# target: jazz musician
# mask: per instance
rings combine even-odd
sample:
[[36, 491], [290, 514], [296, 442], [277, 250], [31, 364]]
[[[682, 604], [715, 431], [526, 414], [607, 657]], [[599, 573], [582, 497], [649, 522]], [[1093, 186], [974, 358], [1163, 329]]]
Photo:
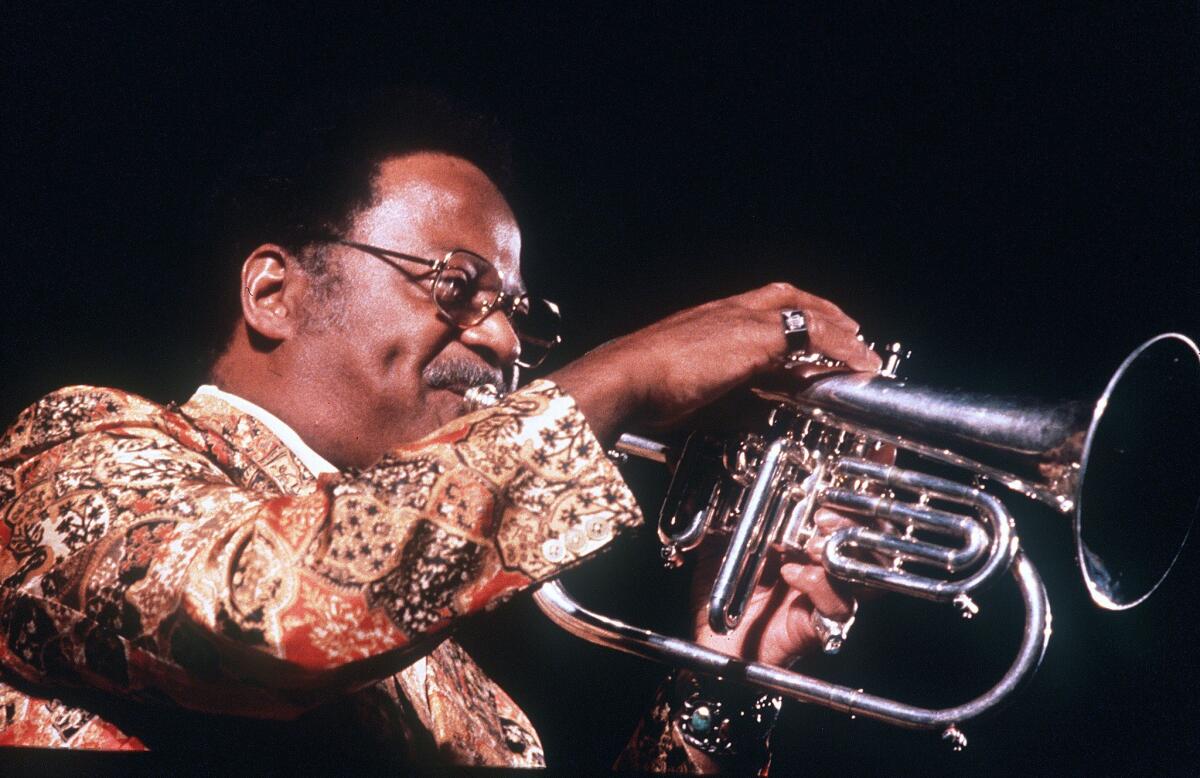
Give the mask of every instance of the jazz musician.
[[[686, 310], [612, 341], [491, 405], [469, 413], [463, 395], [480, 384], [515, 387], [517, 365], [531, 365], [554, 339], [545, 329], [552, 310], [527, 295], [520, 272], [521, 234], [500, 187], [505, 172], [481, 123], [435, 99], [389, 92], [347, 101], [331, 120], [294, 121], [260, 149], [232, 194], [227, 238], [233, 308], [205, 384], [185, 403], [161, 405], [117, 389], [75, 386], [54, 391], [22, 412], [0, 440], [0, 744], [41, 747], [203, 753], [381, 755], [411, 762], [537, 767], [544, 762], [538, 735], [527, 717], [450, 636], [455, 624], [585, 560], [641, 518], [636, 503], [604, 452], [621, 430], [638, 424], [668, 427], [757, 377], [785, 377], [784, 360], [801, 346], [861, 370], [877, 370], [880, 360], [857, 339], [857, 324], [835, 305], [782, 282]], [[618, 762], [622, 767], [700, 771], [764, 766], [776, 702], [722, 681], [678, 675], [665, 684]], [[796, 558], [757, 595], [739, 630], [723, 636], [697, 628], [699, 642], [728, 653], [786, 666], [820, 641], [820, 632], [850, 616], [850, 598], [833, 588], [813, 558]], [[808, 342], [784, 336], [781, 311], [803, 319]], [[706, 716], [682, 716], [681, 699], [700, 703]]]

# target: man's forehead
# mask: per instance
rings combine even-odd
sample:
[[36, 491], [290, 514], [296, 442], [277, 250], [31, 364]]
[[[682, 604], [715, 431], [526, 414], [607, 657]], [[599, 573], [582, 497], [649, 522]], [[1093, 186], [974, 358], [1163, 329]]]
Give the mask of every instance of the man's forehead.
[[424, 253], [435, 259], [453, 248], [467, 249], [483, 256], [493, 263], [504, 279], [507, 292], [524, 291], [520, 273], [521, 234], [511, 210], [501, 194], [483, 172], [466, 160], [443, 154], [420, 153], [383, 161], [375, 181], [375, 197], [372, 205], [359, 215], [354, 232], [366, 241], [408, 253]]

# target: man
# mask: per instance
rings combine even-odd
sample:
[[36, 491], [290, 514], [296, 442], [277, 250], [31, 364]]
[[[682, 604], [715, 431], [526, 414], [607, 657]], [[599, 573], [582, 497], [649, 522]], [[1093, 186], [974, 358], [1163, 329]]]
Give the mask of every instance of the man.
[[[671, 426], [755, 378], [781, 378], [790, 349], [779, 312], [800, 309], [807, 323], [809, 350], [869, 371], [880, 362], [856, 337], [858, 326], [833, 304], [781, 283], [693, 308], [603, 346], [486, 409], [468, 413], [464, 395], [476, 385], [513, 386], [523, 345], [515, 327], [529, 307], [520, 273], [521, 234], [485, 158], [456, 134], [460, 125], [439, 101], [408, 96], [348, 105], [322, 133], [293, 124], [291, 134], [315, 137], [287, 167], [254, 172], [255, 184], [236, 198], [237, 309], [205, 386], [185, 404], [162, 406], [118, 390], [72, 387], [54, 392], [21, 414], [0, 444], [1, 660], [0, 743], [35, 746], [305, 754], [389, 755], [409, 760], [523, 766], [543, 763], [536, 731], [517, 706], [447, 635], [455, 624], [591, 556], [640, 518], [635, 502], [603, 452], [630, 425]], [[621, 761], [625, 766], [703, 770], [763, 761], [770, 717], [755, 694], [682, 676], [667, 685]], [[739, 629], [725, 636], [697, 629], [701, 643], [748, 658], [786, 665], [815, 643], [814, 613], [845, 620], [851, 607], [811, 558], [785, 563], [776, 590], [763, 587]], [[748, 723], [733, 744], [718, 743], [680, 718], [680, 700], [690, 695], [721, 702]]]

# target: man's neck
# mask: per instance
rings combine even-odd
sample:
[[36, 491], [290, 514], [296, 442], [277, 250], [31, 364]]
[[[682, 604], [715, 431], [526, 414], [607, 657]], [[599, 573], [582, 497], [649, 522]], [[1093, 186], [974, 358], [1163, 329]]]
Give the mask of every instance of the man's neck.
[[296, 369], [277, 353], [261, 353], [235, 343], [215, 364], [210, 375], [210, 382], [219, 389], [241, 398], [268, 412], [294, 431], [305, 444], [324, 460], [339, 469], [370, 466], [371, 461], [361, 461], [344, 445], [347, 439], [353, 441], [354, 437], [349, 431], [349, 424], [338, 423], [337, 402], [332, 398], [327, 399], [320, 387], [302, 381], [307, 371]]
[[310, 447], [290, 426], [269, 411], [239, 395], [223, 390], [213, 384], [205, 384], [199, 388], [198, 393], [216, 397], [226, 403], [258, 420], [286, 445], [291, 452], [302, 462], [313, 475], [338, 473], [338, 469]]

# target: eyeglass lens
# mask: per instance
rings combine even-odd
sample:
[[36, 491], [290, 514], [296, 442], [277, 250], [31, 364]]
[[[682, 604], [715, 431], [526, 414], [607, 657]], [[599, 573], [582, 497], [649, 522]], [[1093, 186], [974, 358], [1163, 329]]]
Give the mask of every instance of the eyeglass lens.
[[[481, 257], [467, 251], [455, 251], [448, 256], [444, 266], [434, 281], [433, 296], [436, 304], [449, 319], [462, 326], [470, 326], [478, 321], [481, 313], [494, 305], [502, 290], [502, 280], [494, 266]], [[533, 367], [541, 363], [549, 352], [559, 341], [560, 314], [555, 303], [535, 298], [526, 298], [509, 316], [521, 344], [521, 356], [519, 362], [526, 367]]]
[[435, 279], [433, 290], [434, 300], [444, 314], [457, 324], [468, 326], [475, 323], [481, 313], [494, 303], [502, 288], [502, 282], [494, 266], [473, 254], [457, 250], [448, 256], [445, 265]]
[[530, 368], [539, 365], [560, 341], [560, 329], [561, 317], [556, 304], [539, 298], [529, 298], [526, 304], [517, 307], [512, 314], [512, 323], [520, 341], [521, 348], [520, 365]]

